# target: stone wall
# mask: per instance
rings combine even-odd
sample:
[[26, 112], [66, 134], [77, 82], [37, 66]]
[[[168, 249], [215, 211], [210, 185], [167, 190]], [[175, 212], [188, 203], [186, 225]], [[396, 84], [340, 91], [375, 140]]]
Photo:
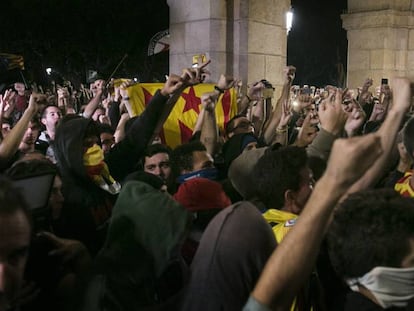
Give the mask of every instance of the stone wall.
[[341, 16], [343, 21], [343, 27], [347, 30], [348, 42], [348, 62], [347, 85], [351, 88], [355, 88], [362, 85], [364, 81], [367, 77], [371, 77], [374, 81], [375, 86], [380, 84], [381, 78], [391, 78], [395, 76], [414, 76], [414, 13], [411, 7], [411, 1], [407, 0], [385, 1], [360, 1], [348, 0], [348, 13]]
[[385, 10], [389, 9], [406, 11], [411, 9], [413, 5], [411, 0], [362, 0], [364, 1], [358, 0], [348, 0], [348, 12], [350, 13], [359, 12], [372, 11]]
[[265, 78], [277, 87], [282, 84], [282, 69], [286, 66], [287, 52], [287, 41], [285, 23], [285, 14], [290, 6], [290, 0], [201, 0], [167, 0], [170, 10], [170, 73], [180, 73], [182, 68], [191, 66], [192, 56], [198, 54], [204, 54], [213, 61], [209, 67], [212, 73], [210, 81], [215, 82], [221, 73], [231, 74], [245, 82], [250, 83]]

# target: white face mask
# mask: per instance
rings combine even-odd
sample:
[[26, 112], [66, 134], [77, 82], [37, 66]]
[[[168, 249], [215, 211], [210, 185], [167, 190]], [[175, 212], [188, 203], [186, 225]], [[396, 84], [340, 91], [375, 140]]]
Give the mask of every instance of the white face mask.
[[414, 297], [414, 268], [402, 268], [380, 267], [376, 267], [360, 278], [346, 279], [347, 283], [354, 292], [359, 292], [358, 284], [369, 290], [376, 299], [380, 306], [384, 308], [394, 307], [405, 307], [410, 299]]

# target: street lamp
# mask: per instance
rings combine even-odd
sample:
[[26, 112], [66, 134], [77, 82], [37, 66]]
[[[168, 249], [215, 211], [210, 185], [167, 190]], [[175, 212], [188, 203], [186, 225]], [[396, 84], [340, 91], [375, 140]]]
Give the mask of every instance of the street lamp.
[[293, 21], [293, 13], [292, 9], [288, 9], [290, 10], [286, 12], [286, 25], [287, 33], [289, 33], [292, 27]]

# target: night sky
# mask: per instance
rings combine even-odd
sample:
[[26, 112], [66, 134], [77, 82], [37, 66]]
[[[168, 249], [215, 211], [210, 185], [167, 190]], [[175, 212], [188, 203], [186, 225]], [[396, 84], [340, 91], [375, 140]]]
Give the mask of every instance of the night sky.
[[294, 82], [301, 85], [306, 84], [321, 86], [329, 84], [341, 86], [340, 76], [337, 69], [342, 67], [346, 73], [347, 51], [347, 46], [346, 31], [342, 29], [342, 22], [340, 18], [340, 14], [344, 13], [347, 7], [347, 0], [292, 0], [292, 7], [294, 15], [293, 27], [288, 36], [288, 64], [296, 66], [297, 70], [296, 78]]
[[[146, 56], [149, 40], [154, 34], [168, 28], [169, 11], [165, 0], [142, 0], [138, 1], [124, 0], [2, 0], [2, 25], [0, 29], [0, 51], [24, 55], [26, 67], [25, 74], [29, 80], [35, 80], [41, 83], [46, 83], [48, 78], [45, 74], [45, 68], [53, 67], [61, 77], [71, 80], [76, 84], [85, 81], [87, 70], [95, 68], [104, 78], [108, 77], [125, 54], [129, 54], [117, 72], [119, 76], [137, 76], [143, 81], [161, 80], [168, 69], [168, 53], [162, 53], [152, 57]], [[340, 15], [346, 8], [347, 0], [291, 0], [294, 14], [294, 24], [288, 38], [288, 64], [297, 66], [296, 84], [308, 84], [315, 85], [338, 84], [338, 67], [346, 66], [347, 44], [345, 31], [341, 29]], [[12, 78], [14, 73], [1, 73], [1, 80]]]

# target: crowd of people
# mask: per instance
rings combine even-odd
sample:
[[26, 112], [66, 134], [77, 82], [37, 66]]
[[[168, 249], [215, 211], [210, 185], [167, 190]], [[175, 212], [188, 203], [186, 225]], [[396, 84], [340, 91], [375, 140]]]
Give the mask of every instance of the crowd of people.
[[[265, 79], [247, 85], [223, 73], [210, 92], [201, 95], [201, 108], [190, 140], [172, 148], [160, 140], [160, 130], [177, 98], [186, 88], [205, 82], [209, 74], [208, 61], [196, 67], [186, 68], [179, 75], [171, 73], [140, 115], [134, 115], [128, 90], [135, 82], [126, 80], [120, 84], [98, 79], [85, 88], [74, 90], [69, 83], [51, 92], [17, 82], [0, 93], [0, 121], [2, 126], [0, 148], [0, 310], [247, 310], [412, 310], [414, 303], [414, 205], [414, 180], [412, 173], [414, 154], [414, 119], [411, 115], [412, 98], [410, 81], [406, 78], [394, 78], [373, 89], [374, 81], [368, 77], [356, 91], [328, 85], [321, 88], [294, 85], [296, 67], [289, 66], [283, 71], [284, 80], [280, 97], [274, 100], [274, 87]], [[232, 87], [238, 92], [238, 113], [220, 129], [216, 120], [216, 103]]]

